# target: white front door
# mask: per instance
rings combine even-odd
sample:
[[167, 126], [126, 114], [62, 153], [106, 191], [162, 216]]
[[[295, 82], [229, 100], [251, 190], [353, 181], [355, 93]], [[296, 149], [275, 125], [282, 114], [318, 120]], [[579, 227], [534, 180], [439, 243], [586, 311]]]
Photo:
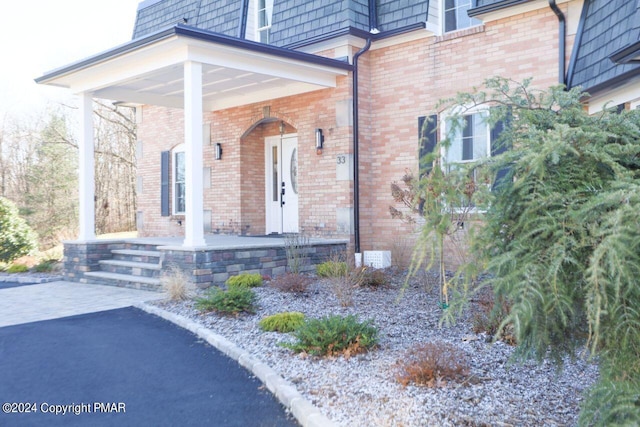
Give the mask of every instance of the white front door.
[[269, 137], [265, 141], [266, 202], [266, 233], [297, 233], [299, 229], [298, 198], [298, 147], [296, 135], [285, 135], [281, 137]]

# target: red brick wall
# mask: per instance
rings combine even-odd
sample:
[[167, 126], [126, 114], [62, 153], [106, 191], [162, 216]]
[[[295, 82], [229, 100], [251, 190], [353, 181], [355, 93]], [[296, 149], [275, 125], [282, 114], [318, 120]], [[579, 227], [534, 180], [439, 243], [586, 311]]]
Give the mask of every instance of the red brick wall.
[[[400, 180], [406, 170], [418, 171], [418, 117], [435, 113], [436, 101], [479, 86], [485, 78], [497, 75], [518, 80], [534, 76], [534, 86], [541, 88], [557, 83], [558, 21], [549, 8], [542, 9], [440, 37], [431, 37], [379, 49], [374, 48], [359, 58], [360, 166], [360, 226], [362, 250], [389, 250], [402, 245], [412, 231], [409, 226], [391, 218], [388, 207], [393, 204], [390, 191], [391, 182]], [[211, 144], [204, 147], [204, 167], [211, 167], [211, 188], [204, 191], [205, 209], [212, 210], [212, 232], [258, 234], [265, 233], [264, 168], [264, 137], [279, 134], [278, 121], [287, 123], [286, 133], [298, 133], [298, 145], [300, 230], [310, 235], [330, 237], [353, 237], [338, 231], [336, 211], [352, 207], [353, 181], [336, 179], [336, 156], [352, 153], [352, 126], [339, 116], [345, 112], [337, 104], [349, 105], [352, 94], [352, 76], [337, 78], [337, 87], [286, 98], [205, 114], [205, 122], [211, 124]], [[183, 141], [183, 111], [156, 107], [145, 107], [138, 138], [143, 141], [144, 156], [139, 162], [139, 173], [143, 178], [143, 192], [139, 198], [139, 210], [144, 212], [144, 227], [140, 235], [181, 235], [182, 231], [175, 218], [160, 218], [160, 153]], [[325, 148], [321, 155], [316, 155], [313, 130], [321, 127], [325, 135]], [[218, 141], [223, 147], [222, 161], [213, 161], [213, 147]], [[263, 109], [269, 106], [271, 122], [263, 120]], [[568, 37], [567, 56], [571, 50], [573, 37]]]
[[[285, 133], [296, 133], [298, 137], [299, 198], [300, 230], [310, 235], [348, 238], [350, 234], [338, 233], [336, 223], [336, 208], [352, 206], [352, 182], [336, 181], [336, 155], [352, 152], [351, 126], [339, 125], [336, 116], [336, 103], [351, 100], [351, 78], [344, 77], [338, 79], [336, 88], [320, 90], [297, 96], [220, 111], [206, 113], [203, 121], [211, 125], [211, 144], [204, 145], [204, 167], [211, 167], [211, 188], [204, 191], [204, 210], [212, 210], [212, 232], [217, 233], [246, 234], [265, 234], [265, 174], [264, 137], [279, 135], [278, 123], [282, 120], [286, 125]], [[139, 126], [138, 137], [142, 142], [144, 155], [138, 161], [138, 173], [143, 179], [143, 191], [138, 197], [138, 210], [143, 212], [143, 228], [138, 232], [142, 236], [184, 235], [184, 230], [177, 224], [182, 217], [160, 217], [160, 153], [182, 142], [184, 133], [182, 110], [150, 106], [144, 106], [143, 119]], [[322, 128], [325, 136], [325, 148], [320, 155], [315, 152], [315, 128]], [[213, 160], [215, 143], [222, 143], [223, 153], [221, 160]], [[270, 109], [270, 117], [263, 117], [263, 106]]]
[[[369, 73], [361, 75], [362, 87], [371, 87], [370, 112], [361, 115], [361, 125], [369, 121], [370, 125], [361, 127], [361, 174], [363, 178], [361, 202], [361, 236], [362, 250], [392, 250], [406, 236], [412, 234], [413, 228], [402, 222], [391, 218], [388, 207], [394, 203], [390, 191], [390, 182], [400, 181], [406, 170], [418, 172], [418, 117], [436, 113], [435, 106], [438, 100], [454, 96], [457, 92], [470, 91], [476, 86], [480, 86], [485, 78], [499, 75], [519, 81], [534, 76], [533, 86], [544, 88], [558, 83], [558, 19], [549, 8], [545, 8], [440, 37], [433, 37], [396, 46], [371, 51], [364, 55], [370, 67]], [[571, 51], [573, 36], [568, 41], [567, 52]], [[361, 108], [366, 106], [367, 101], [361, 100]]]

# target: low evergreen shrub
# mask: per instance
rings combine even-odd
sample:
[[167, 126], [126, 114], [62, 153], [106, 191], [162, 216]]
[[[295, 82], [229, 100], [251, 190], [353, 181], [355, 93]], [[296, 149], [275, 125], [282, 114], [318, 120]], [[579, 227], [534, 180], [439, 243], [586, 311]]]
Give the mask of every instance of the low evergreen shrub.
[[344, 317], [337, 315], [333, 315], [317, 319], [308, 319], [293, 333], [297, 341], [293, 343], [281, 343], [284, 347], [289, 348], [296, 352], [305, 352], [313, 355], [326, 356], [342, 355], [347, 357], [370, 350], [378, 344], [378, 331], [371, 321], [360, 322], [356, 316], [352, 315]]
[[257, 273], [241, 273], [241, 274], [234, 276], [229, 277], [225, 283], [229, 288], [233, 287], [250, 288], [262, 286], [263, 281], [261, 275]]
[[215, 311], [221, 314], [236, 315], [243, 312], [248, 313], [254, 313], [257, 298], [254, 292], [250, 288], [235, 287], [231, 287], [226, 291], [216, 287], [208, 291], [205, 297], [197, 299], [195, 305], [198, 310], [205, 311]]
[[293, 332], [304, 323], [304, 314], [300, 312], [282, 312], [264, 318], [260, 320], [259, 325], [263, 331], [288, 332]]
[[34, 272], [43, 273], [53, 272], [57, 268], [59, 261], [54, 259], [49, 259], [41, 262], [33, 267]]
[[346, 262], [330, 260], [316, 266], [316, 274], [320, 277], [332, 278], [335, 277], [343, 277], [347, 275], [348, 268]]

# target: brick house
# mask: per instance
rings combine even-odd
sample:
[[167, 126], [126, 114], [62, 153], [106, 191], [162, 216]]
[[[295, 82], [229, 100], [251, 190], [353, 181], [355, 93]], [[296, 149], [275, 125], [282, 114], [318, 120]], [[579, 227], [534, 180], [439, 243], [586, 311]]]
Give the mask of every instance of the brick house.
[[[91, 98], [111, 99], [135, 107], [138, 123], [137, 229], [141, 237], [183, 236], [184, 251], [205, 247], [216, 235], [261, 235], [297, 233], [323, 238], [347, 240], [355, 251], [392, 250], [400, 237], [413, 231], [389, 215], [390, 183], [401, 178], [405, 170], [418, 170], [420, 122], [433, 113], [438, 100], [481, 84], [485, 78], [498, 75], [518, 80], [533, 77], [535, 86], [543, 89], [558, 82], [585, 88], [593, 96], [584, 102], [593, 112], [609, 103], [634, 109], [640, 102], [640, 1], [630, 0], [278, 0], [146, 0], [139, 3], [132, 41], [90, 58], [53, 71], [37, 79], [38, 83], [65, 86], [81, 96], [81, 221], [78, 243], [94, 240]], [[466, 160], [490, 154], [492, 134], [480, 121], [469, 129], [475, 150], [454, 149], [445, 159]]]

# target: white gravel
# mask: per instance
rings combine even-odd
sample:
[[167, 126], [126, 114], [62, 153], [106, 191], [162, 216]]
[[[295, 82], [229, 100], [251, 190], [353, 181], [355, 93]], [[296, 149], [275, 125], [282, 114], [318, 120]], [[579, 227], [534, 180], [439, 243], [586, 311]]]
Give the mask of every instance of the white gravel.
[[[295, 385], [300, 393], [337, 424], [345, 426], [458, 426], [462, 425], [521, 426], [547, 426], [576, 425], [583, 391], [594, 383], [598, 375], [597, 364], [580, 359], [566, 362], [560, 371], [550, 360], [540, 364], [529, 362], [522, 364], [512, 363], [513, 347], [500, 342], [493, 344], [487, 341], [486, 336], [473, 334], [470, 320], [462, 318], [453, 327], [439, 326], [441, 314], [436, 289], [425, 290], [425, 279], [412, 279], [402, 298], [398, 301], [403, 276], [396, 274], [389, 289], [356, 289], [353, 307], [342, 308], [325, 281], [315, 281], [306, 295], [284, 293], [268, 286], [255, 289], [259, 303], [257, 314], [226, 318], [213, 313], [202, 314], [193, 308], [194, 301], [157, 303], [164, 309], [188, 317], [230, 340], [270, 366], [284, 378]], [[292, 339], [291, 335], [260, 331], [257, 322], [265, 316], [284, 311], [301, 311], [308, 317], [320, 317], [332, 314], [356, 314], [361, 320], [371, 319], [380, 332], [380, 347], [370, 352], [349, 358], [304, 358], [277, 344]], [[466, 354], [470, 369], [469, 381], [465, 384], [451, 382], [439, 388], [409, 386], [403, 387], [396, 381], [397, 363], [410, 346], [429, 342], [446, 342], [454, 345]]]

